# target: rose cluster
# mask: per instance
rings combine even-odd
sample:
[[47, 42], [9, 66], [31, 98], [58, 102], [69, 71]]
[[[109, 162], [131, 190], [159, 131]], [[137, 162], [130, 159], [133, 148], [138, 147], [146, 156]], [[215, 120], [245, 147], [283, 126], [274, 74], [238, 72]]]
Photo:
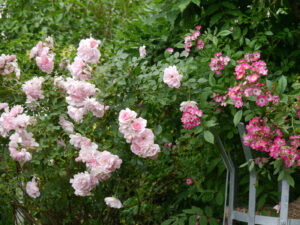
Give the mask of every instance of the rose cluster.
[[291, 167], [297, 161], [298, 166], [300, 166], [300, 157], [298, 149], [300, 145], [300, 135], [292, 136], [289, 137], [290, 141], [290, 145], [288, 145], [287, 141], [282, 137], [283, 135], [280, 129], [275, 129], [271, 130], [266, 124], [262, 118], [254, 117], [249, 123], [246, 128], [248, 134], [243, 137], [243, 142], [246, 146], [250, 146], [253, 149], [259, 151], [267, 152], [272, 158], [276, 159], [280, 157], [284, 162], [286, 167]]
[[14, 73], [19, 80], [20, 77], [20, 70], [17, 63], [17, 59], [15, 55], [8, 55], [2, 54], [0, 57], [0, 74], [3, 75], [8, 75]]
[[15, 161], [19, 161], [26, 162], [31, 160], [32, 158], [30, 151], [40, 146], [35, 140], [32, 133], [26, 131], [27, 126], [31, 124], [32, 119], [27, 115], [23, 113], [23, 107], [19, 105], [14, 106], [10, 111], [7, 103], [0, 103], [0, 110], [4, 109], [5, 111], [1, 114], [0, 121], [0, 135], [3, 137], [7, 137], [10, 131], [14, 130], [15, 132], [9, 136], [9, 140], [10, 138], [9, 147], [10, 155]]
[[84, 115], [90, 111], [94, 114], [93, 115], [100, 118], [104, 116], [105, 110], [104, 104], [92, 97], [96, 94], [97, 89], [94, 84], [92, 84], [84, 80], [91, 77], [91, 68], [88, 63], [96, 64], [98, 62], [101, 55], [97, 47], [100, 42], [99, 40], [95, 40], [92, 38], [80, 40], [79, 48], [77, 50], [77, 56], [73, 64], [68, 67], [73, 77], [73, 78], [68, 77], [66, 81], [61, 77], [55, 77], [54, 83], [60, 90], [64, 91], [69, 95], [66, 97], [66, 101], [68, 104], [68, 114], [71, 118], [77, 122], [81, 122]]
[[77, 55], [74, 60], [74, 62], [70, 65], [68, 65], [68, 68], [71, 74], [75, 80], [85, 80], [91, 78], [91, 76], [93, 69], [88, 63], [97, 64], [99, 60], [101, 55], [99, 50], [98, 49], [98, 45], [100, 44], [100, 40], [96, 40], [92, 38], [88, 38], [90, 39], [85, 39], [81, 40], [79, 44], [79, 48], [77, 50]]
[[131, 143], [131, 151], [135, 154], [144, 158], [156, 159], [160, 150], [160, 146], [154, 143], [154, 135], [151, 129], [146, 128], [147, 120], [140, 117], [136, 119], [137, 115], [136, 113], [128, 108], [124, 109], [126, 110], [121, 110], [119, 114], [119, 131], [123, 134], [126, 139], [127, 143]]
[[226, 94], [224, 95], [220, 95], [216, 93], [213, 93], [214, 104], [220, 103], [221, 106], [226, 107], [227, 105], [226, 99], [227, 95]]
[[202, 116], [202, 110], [199, 110], [197, 106], [197, 103], [193, 101], [185, 101], [187, 102], [182, 102], [180, 106], [180, 111], [182, 111], [183, 112], [181, 120], [184, 125], [184, 128], [187, 129], [191, 129], [194, 127], [199, 125], [200, 123], [200, 119]]
[[264, 84], [258, 82], [259, 76], [264, 76], [268, 74], [268, 71], [266, 67], [266, 63], [261, 60], [257, 61], [260, 57], [260, 53], [256, 52], [252, 54], [250, 53], [245, 55], [244, 59], [238, 61], [239, 64], [235, 67], [236, 77], [237, 80], [241, 80], [241, 83], [232, 88], [228, 88], [228, 94], [230, 99], [234, 100], [234, 104], [237, 109], [243, 106], [243, 97], [247, 97], [254, 96], [256, 97], [256, 104], [261, 107], [266, 106], [271, 101], [274, 105], [279, 101], [279, 96], [275, 94], [274, 95], [266, 88]]
[[74, 178], [70, 180], [70, 182], [75, 190], [75, 194], [81, 196], [87, 196], [91, 194], [91, 190], [97, 186], [100, 181], [104, 181], [110, 178], [112, 172], [121, 167], [122, 161], [117, 155], [114, 155], [107, 151], [102, 152], [98, 151], [98, 145], [89, 139], [78, 134], [70, 134], [70, 142], [76, 149], [80, 149], [78, 158], [74, 159], [78, 162], [84, 162], [89, 171], [88, 171], [74, 175]]
[[209, 67], [210, 65], [210, 68], [215, 74], [220, 75], [224, 69], [224, 68], [228, 63], [230, 61], [230, 57], [227, 56], [225, 57], [222, 56], [222, 52], [218, 52], [220, 53], [215, 53], [215, 57], [210, 59], [212, 60], [211, 61]]
[[198, 49], [201, 50], [204, 48], [204, 43], [202, 39], [200, 37], [198, 40], [198, 37], [202, 34], [200, 33], [201, 27], [202, 26], [196, 26], [196, 30], [195, 31], [194, 30], [192, 35], [187, 35], [184, 39], [185, 46], [184, 44], [185, 52], [186, 50], [187, 54], [186, 56], [187, 58], [191, 51], [191, 47], [193, 46], [193, 41], [196, 41], [197, 45], [196, 43]]
[[43, 83], [45, 79], [42, 77], [35, 77], [30, 80], [26, 81], [22, 86], [22, 89], [24, 93], [25, 93], [27, 98], [26, 103], [29, 103], [37, 101], [38, 99], [42, 99], [44, 98], [43, 93], [42, 89], [41, 91], [42, 86], [42, 82]]
[[179, 73], [176, 67], [177, 66], [170, 66], [164, 70], [163, 82], [167, 84], [170, 88], [180, 88], [181, 82], [183, 76], [180, 74]]
[[42, 71], [49, 74], [50, 73], [51, 73], [54, 67], [54, 60], [55, 54], [53, 51], [54, 46], [53, 45], [53, 38], [51, 37], [47, 37], [44, 42], [39, 41], [37, 45], [34, 47], [32, 49], [30, 53], [30, 59], [31, 59], [35, 58], [37, 65]]

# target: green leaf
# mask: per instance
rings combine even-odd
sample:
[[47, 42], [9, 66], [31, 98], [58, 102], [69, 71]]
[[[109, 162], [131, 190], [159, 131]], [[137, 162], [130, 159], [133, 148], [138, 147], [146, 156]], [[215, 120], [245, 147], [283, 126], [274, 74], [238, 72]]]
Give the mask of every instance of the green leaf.
[[257, 209], [260, 210], [266, 202], [266, 197], [267, 199], [268, 194], [264, 194], [263, 196], [259, 198], [257, 205]]
[[189, 220], [189, 225], [195, 225], [197, 221], [197, 217], [198, 216], [194, 215], [190, 217]]
[[278, 92], [279, 91], [281, 93], [283, 93], [286, 88], [287, 84], [287, 80], [285, 76], [281, 76], [281, 77], [278, 82], [279, 82]]
[[214, 144], [214, 138], [213, 134], [209, 131], [204, 131], [204, 139], [208, 142], [212, 144]]
[[177, 8], [182, 12], [186, 9], [189, 4], [190, 4], [191, 0], [181, 0], [181, 1], [173, 7]]
[[217, 46], [218, 42], [217, 36], [216, 38], [215, 35], [212, 39], [213, 44], [216, 46]]
[[213, 215], [213, 209], [211, 207], [207, 206], [205, 208], [205, 213], [208, 217], [212, 217]]
[[278, 180], [278, 181], [282, 180], [285, 174], [284, 171], [282, 171], [279, 173]]
[[228, 1], [224, 1], [223, 3], [222, 1], [223, 6], [224, 6], [230, 9], [235, 9], [238, 7], [232, 3]]
[[234, 116], [234, 117], [233, 121], [235, 126], [237, 126], [237, 125], [241, 120], [243, 114], [243, 110], [239, 110], [239, 112], [238, 110]]
[[170, 219], [166, 220], [164, 222], [163, 221], [161, 225], [169, 225], [174, 222], [175, 219]]
[[205, 216], [201, 216], [200, 221], [200, 225], [207, 225], [207, 217]]
[[224, 192], [218, 192], [216, 197], [216, 201], [218, 205], [222, 205], [223, 203], [224, 198], [223, 193]]
[[226, 36], [232, 33], [232, 32], [228, 30], [224, 30], [220, 32], [219, 32], [218, 36]]
[[198, 81], [198, 83], [202, 84], [207, 82], [207, 79], [205, 78], [200, 78]]
[[300, 89], [300, 83], [293, 83], [292, 86], [292, 88], [296, 90]]
[[219, 13], [215, 14], [215, 15], [211, 17], [210, 22], [210, 26], [213, 26], [215, 24], [222, 18], [223, 14], [224, 13]]
[[192, 0], [193, 3], [199, 6], [201, 1], [199, 0]]
[[265, 34], [266, 35], [270, 36], [274, 34], [270, 31], [266, 31]]
[[294, 187], [295, 186], [295, 182], [293, 178], [289, 173], [287, 176], [287, 181], [290, 186]]
[[158, 135], [162, 132], [162, 128], [161, 125], [157, 125], [156, 127], [155, 125], [154, 132], [157, 136]]

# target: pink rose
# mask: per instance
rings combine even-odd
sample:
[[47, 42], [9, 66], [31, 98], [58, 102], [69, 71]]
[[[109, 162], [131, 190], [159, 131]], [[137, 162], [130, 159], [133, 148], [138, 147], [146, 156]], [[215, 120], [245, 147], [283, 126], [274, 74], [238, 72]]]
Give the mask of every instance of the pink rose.
[[186, 102], [182, 102], [180, 105], [180, 111], [183, 112], [189, 107], [197, 108], [197, 102], [193, 101], [184, 101]]
[[24, 112], [23, 111], [23, 107], [19, 105], [17, 105], [13, 107], [10, 111], [10, 115], [14, 117], [20, 113]]
[[22, 85], [22, 89], [25, 94], [26, 94], [27, 98], [26, 102], [29, 103], [33, 101], [35, 101], [39, 99], [43, 99], [44, 98], [43, 93], [42, 89], [41, 91], [42, 85], [43, 81], [44, 83], [44, 78], [40, 77], [35, 77], [30, 80], [26, 81], [25, 84]]
[[109, 171], [105, 170], [106, 169], [100, 166], [95, 166], [97, 167], [93, 167], [91, 170], [91, 174], [96, 177], [99, 181], [104, 181], [110, 178], [111, 174]]
[[92, 38], [88, 38], [90, 39], [84, 39], [80, 41], [78, 51], [77, 49], [77, 53], [78, 57], [79, 57], [86, 62], [96, 64], [99, 60], [101, 55], [99, 49], [98, 51], [98, 46], [100, 43], [100, 41]]
[[32, 181], [27, 182], [26, 187], [26, 192], [30, 197], [35, 198], [39, 197], [40, 195], [39, 189], [36, 182], [34, 177], [33, 176]]
[[119, 209], [123, 207], [123, 206], [119, 199], [117, 199], [113, 197], [107, 197], [104, 199], [106, 204], [110, 207], [113, 208], [117, 208]]
[[170, 88], [180, 88], [181, 83], [180, 83], [182, 79], [182, 75], [179, 74], [177, 70], [176, 66], [170, 66], [164, 70], [163, 82], [167, 84]]
[[170, 55], [173, 53], [174, 49], [172, 48], [167, 48], [166, 51], [168, 51]]
[[74, 121], [78, 122], [82, 122], [83, 117], [86, 113], [86, 109], [84, 108], [80, 108], [74, 107], [69, 105], [67, 108], [68, 110], [68, 114]]
[[38, 67], [44, 72], [49, 74], [50, 73], [51, 73], [54, 67], [54, 54], [48, 54], [48, 51], [44, 51], [46, 52], [42, 52], [42, 54], [40, 56], [36, 57], [36, 62]]
[[126, 110], [121, 110], [119, 114], [119, 122], [120, 124], [129, 125], [129, 123], [135, 119], [137, 115], [136, 112], [133, 111], [128, 108], [124, 109]]
[[132, 152], [137, 155], [143, 155], [143, 148], [147, 148], [148, 146], [153, 144], [154, 142], [154, 135], [152, 131], [150, 129], [146, 128], [139, 136], [133, 138], [131, 148]]
[[158, 155], [159, 151], [160, 153], [160, 149], [159, 145], [155, 144], [152, 144], [148, 146], [142, 148], [142, 155], [140, 155], [144, 158], [147, 158], [156, 159]]
[[84, 196], [88, 196], [91, 194], [91, 190], [97, 186], [98, 185], [98, 181], [97, 178], [87, 172], [83, 172], [85, 173], [79, 173], [75, 175], [73, 179], [70, 179], [70, 182], [75, 190], [75, 195]]
[[102, 102], [98, 101], [94, 98], [87, 98], [83, 103], [86, 110], [89, 111], [93, 112], [93, 115], [99, 118], [103, 117], [105, 112], [104, 104]]
[[96, 159], [98, 166], [100, 166], [105, 170], [111, 172], [112, 172], [117, 169], [120, 168], [121, 164], [122, 164], [122, 160], [116, 155], [114, 155], [107, 151], [104, 151], [97, 154]]
[[135, 119], [131, 126], [132, 128], [132, 129], [136, 135], [142, 133], [145, 129], [147, 124], [147, 120], [146, 120], [142, 118], [139, 118]]
[[85, 80], [91, 78], [91, 72], [88, 70], [91, 69], [88, 65], [84, 63], [82, 59], [79, 57], [75, 57], [73, 64], [69, 65], [68, 68], [70, 72], [74, 79], [79, 80]]
[[60, 116], [59, 119], [59, 124], [63, 129], [65, 132], [71, 132], [71, 134], [74, 130], [74, 126], [73, 123], [67, 120], [62, 116]]

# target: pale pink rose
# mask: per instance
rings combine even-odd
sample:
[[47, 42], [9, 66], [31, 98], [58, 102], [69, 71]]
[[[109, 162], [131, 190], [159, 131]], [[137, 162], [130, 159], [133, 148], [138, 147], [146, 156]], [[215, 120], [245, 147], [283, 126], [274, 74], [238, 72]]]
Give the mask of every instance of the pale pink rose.
[[117, 199], [113, 197], [107, 197], [104, 199], [106, 204], [110, 207], [113, 208], [117, 208], [119, 209], [123, 207], [123, 206], [119, 199]]
[[[54, 67], [54, 54], [48, 54], [48, 50], [43, 50], [43, 51], [40, 56], [36, 57], [36, 62], [38, 67], [44, 72], [49, 74], [50, 73], [51, 73]], [[46, 49], [45, 47], [44, 49]]]
[[35, 140], [33, 137], [33, 134], [30, 132], [25, 131], [27, 130], [21, 129], [20, 129], [9, 137], [10, 138], [9, 147], [13, 147], [17, 148], [20, 145], [25, 148], [28, 148], [39, 147], [39, 145]]
[[124, 109], [126, 110], [121, 110], [119, 114], [119, 123], [121, 124], [128, 125], [135, 119], [137, 115], [135, 111], [133, 111], [128, 108]]
[[193, 101], [184, 101], [186, 102], [182, 102], [180, 105], [180, 111], [183, 112], [189, 107], [197, 108], [197, 102]]
[[172, 54], [174, 50], [173, 48], [168, 48], [165, 50], [169, 52], [169, 54]]
[[145, 130], [147, 124], [147, 120], [146, 120], [142, 118], [138, 118], [136, 119], [135, 119], [131, 126], [133, 131], [134, 131], [135, 135], [137, 135], [141, 133]]
[[71, 134], [69, 135], [70, 139], [70, 144], [74, 146], [76, 149], [80, 149], [84, 142], [85, 143], [91, 143], [90, 139], [87, 138], [82, 136], [78, 133], [74, 134]]
[[[97, 162], [96, 158], [99, 153], [101, 152], [97, 151], [98, 145], [95, 143], [93, 142], [88, 145], [82, 144], [81, 145], [81, 150], [79, 152], [79, 156], [81, 159], [81, 161], [85, 162], [87, 165], [87, 167], [92, 168], [94, 166], [98, 165]], [[83, 143], [85, 143], [84, 141]]]
[[91, 77], [91, 67], [90, 67], [85, 63], [83, 61], [80, 57], [75, 57], [73, 64], [69, 65], [68, 68], [68, 69], [75, 80], [83, 80], [90, 79]]
[[148, 147], [148, 146], [153, 144], [154, 142], [154, 136], [153, 132], [149, 129], [147, 128], [138, 136], [133, 138], [132, 142], [131, 149], [134, 154], [139, 155], [141, 156], [143, 153], [143, 148]]
[[30, 153], [25, 150], [27, 149], [22, 148], [21, 151], [16, 150], [16, 148], [14, 147], [9, 147], [10, 152], [10, 156], [14, 159], [13, 160], [21, 162], [19, 161], [21, 161], [25, 163], [31, 160], [32, 158], [31, 154]]
[[146, 56], [146, 49], [145, 45], [141, 46], [139, 48], [140, 57], [142, 58], [145, 58]]
[[109, 171], [104, 168], [100, 166], [94, 166], [96, 167], [92, 167], [91, 172], [92, 175], [96, 177], [99, 181], [104, 181], [109, 179], [111, 175], [111, 173]]
[[99, 49], [98, 51], [98, 46], [100, 43], [100, 41], [92, 38], [88, 38], [90, 39], [84, 39], [80, 41], [78, 51], [77, 49], [77, 53], [78, 57], [79, 57], [86, 62], [96, 64], [99, 60], [101, 55]]
[[43, 93], [42, 89], [41, 91], [42, 85], [43, 81], [44, 83], [44, 78], [40, 77], [35, 77], [30, 80], [25, 82], [26, 83], [22, 85], [22, 89], [25, 94], [26, 94], [27, 98], [26, 102], [29, 103], [33, 101], [35, 101], [39, 99], [43, 99], [44, 98]]
[[8, 75], [12, 73], [15, 73], [16, 76], [19, 80], [20, 76], [20, 69], [18, 67], [17, 60], [15, 55], [6, 55], [2, 54], [0, 57], [0, 74], [3, 75]]
[[20, 113], [24, 112], [23, 111], [23, 107], [21, 105], [17, 105], [13, 107], [10, 111], [10, 115], [14, 117]]
[[91, 190], [94, 188], [98, 185], [98, 182], [97, 178], [87, 172], [83, 172], [85, 173], [79, 173], [75, 175], [73, 179], [70, 179], [70, 182], [75, 191], [75, 195], [84, 196], [88, 196], [91, 194]]
[[103, 169], [107, 171], [112, 172], [117, 169], [119, 169], [122, 163], [122, 160], [116, 155], [114, 155], [107, 151], [103, 151], [96, 155], [96, 157], [97, 165], [102, 167]]
[[59, 77], [54, 77], [54, 83], [53, 81], [54, 86], [55, 86], [60, 89], [60, 90], [65, 91], [65, 82], [62, 76], [57, 76]]
[[59, 124], [63, 129], [64, 131], [69, 132], [74, 132], [74, 127], [73, 123], [67, 120], [62, 116], [60, 116], [59, 119]]
[[147, 158], [156, 159], [158, 155], [159, 151], [160, 153], [160, 149], [159, 145], [155, 144], [151, 144], [151, 145], [144, 147], [142, 147], [142, 155], [140, 155], [144, 158]]
[[176, 66], [171, 66], [167, 68], [164, 71], [163, 81], [171, 88], [180, 88], [182, 77], [183, 76], [178, 73]]
[[2, 126], [5, 130], [9, 131], [15, 129], [15, 117], [12, 116], [8, 113], [2, 113], [0, 120], [1, 124], [2, 122]]
[[42, 52], [43, 48], [43, 44], [40, 40], [37, 45], [34, 47], [32, 49], [30, 53], [30, 59], [31, 59], [37, 56], [37, 55], [40, 56]]
[[80, 123], [81, 122], [82, 122], [83, 117], [86, 113], [86, 109], [84, 108], [79, 108], [68, 105], [70, 106], [67, 107], [68, 111], [68, 115], [75, 121]]
[[67, 92], [67, 95], [68, 93], [70, 98], [69, 101], [67, 97], [67, 101], [69, 105], [70, 104], [74, 106], [78, 103], [83, 103], [84, 100], [89, 97], [95, 95], [96, 91], [95, 85], [92, 84], [84, 81], [79, 81], [69, 78], [67, 78], [67, 80], [64, 85]]
[[8, 103], [0, 103], [0, 110], [7, 108], [8, 108]]
[[[105, 106], [105, 111], [108, 111], [110, 108], [110, 106]], [[1, 108], [1, 107], [0, 106], [0, 108]]]
[[87, 98], [83, 103], [85, 108], [87, 111], [91, 111], [93, 114], [95, 116], [99, 118], [103, 117], [105, 112], [104, 104], [102, 102], [98, 101], [94, 98]]
[[31, 117], [25, 114], [19, 114], [18, 116], [17, 114], [17, 118], [16, 116], [14, 120], [14, 124], [15, 128], [14, 129], [22, 128], [26, 128], [27, 126], [31, 124]]
[[32, 198], [36, 198], [40, 196], [40, 192], [34, 177], [33, 176], [32, 181], [27, 182], [26, 187], [26, 193]]
[[281, 203], [280, 201], [278, 204], [273, 207], [273, 209], [275, 209], [276, 210], [277, 214], [280, 213]]

